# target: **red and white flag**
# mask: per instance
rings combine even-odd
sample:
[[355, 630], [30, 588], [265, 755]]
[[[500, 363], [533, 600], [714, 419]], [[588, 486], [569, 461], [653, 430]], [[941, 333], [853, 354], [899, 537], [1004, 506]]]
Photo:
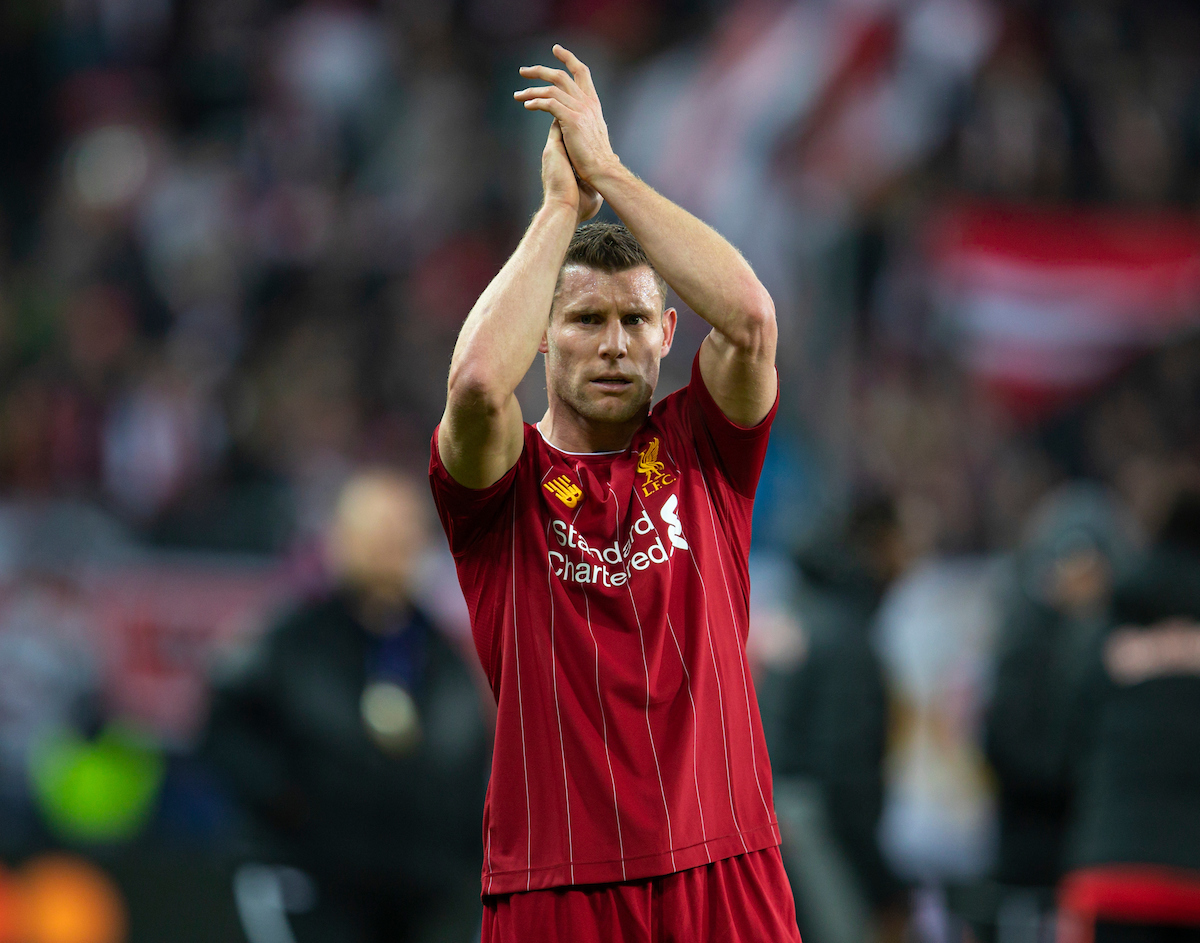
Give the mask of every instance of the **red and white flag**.
[[1097, 387], [1138, 354], [1200, 324], [1200, 222], [1182, 213], [1037, 208], [974, 204], [954, 207], [932, 219], [927, 234], [937, 308], [966, 366], [1020, 417], [1037, 418]]

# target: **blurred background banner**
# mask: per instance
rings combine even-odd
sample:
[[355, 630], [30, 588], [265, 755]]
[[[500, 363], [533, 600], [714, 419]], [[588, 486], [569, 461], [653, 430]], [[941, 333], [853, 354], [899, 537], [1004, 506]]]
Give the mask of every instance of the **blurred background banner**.
[[260, 631], [258, 627], [285, 599], [289, 589], [278, 569], [262, 564], [198, 560], [189, 564], [175, 561], [97, 574], [88, 580], [82, 604], [88, 608], [100, 637], [108, 709], [146, 729], [164, 742], [180, 747], [194, 746], [207, 717], [208, 680], [215, 664]]
[[[750, 640], [805, 943], [1045, 943], [1058, 932], [1115, 943], [1200, 911], [1200, 683], [1191, 646], [1200, 644], [1200, 8], [1179, 0], [12, 0], [0, 15], [0, 943], [471, 941], [478, 922], [479, 823], [493, 704], [478, 670], [452, 561], [430, 521], [424, 478], [457, 330], [537, 207], [546, 121], [512, 104], [519, 65], [545, 61], [560, 40], [591, 65], [616, 150], [632, 170], [716, 227], [745, 253], [777, 303], [781, 405], [756, 502]], [[707, 327], [685, 310], [657, 393], [681, 387]], [[538, 363], [517, 392], [529, 420], [545, 406]], [[1145, 900], [1185, 902], [1157, 918]]]
[[954, 336], [962, 363], [1022, 419], [1033, 421], [1081, 399], [1145, 352], [1194, 330], [1200, 321], [1200, 225], [1192, 214], [1170, 211], [1029, 208], [998, 204], [974, 204], [941, 211], [930, 223], [927, 234], [937, 308]]

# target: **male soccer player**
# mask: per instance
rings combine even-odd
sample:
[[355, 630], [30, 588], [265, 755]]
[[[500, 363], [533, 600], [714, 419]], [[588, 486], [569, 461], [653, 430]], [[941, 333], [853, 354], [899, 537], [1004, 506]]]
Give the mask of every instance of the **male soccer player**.
[[[772, 301], [742, 256], [717, 233], [637, 179], [614, 154], [588, 69], [570, 51], [553, 47], [565, 68], [524, 67], [521, 76], [547, 84], [515, 93], [517, 101], [554, 117], [542, 158], [543, 203], [514, 253], [479, 299], [462, 328], [451, 363], [446, 411], [432, 442], [431, 482], [471, 614], [475, 644], [499, 704], [493, 768], [484, 814], [483, 942], [799, 941], [789, 885], [779, 855], [769, 766], [745, 650], [748, 616], [747, 560], [752, 503], [778, 398], [774, 357], [777, 333]], [[690, 384], [651, 409], [652, 394], [676, 328], [676, 310], [665, 308], [666, 284], [713, 327], [695, 359]], [[514, 391], [539, 352], [544, 353], [549, 409], [536, 425], [524, 424]], [[625, 225], [579, 225], [596, 213], [605, 198]]]

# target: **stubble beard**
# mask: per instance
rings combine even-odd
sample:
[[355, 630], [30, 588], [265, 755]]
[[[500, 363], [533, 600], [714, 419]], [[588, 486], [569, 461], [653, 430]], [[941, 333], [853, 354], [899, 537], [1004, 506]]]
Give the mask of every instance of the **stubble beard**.
[[652, 400], [653, 388], [640, 379], [633, 381], [636, 389], [620, 397], [605, 395], [599, 397], [589, 396], [587, 380], [572, 381], [552, 371], [549, 380], [549, 394], [561, 402], [586, 422], [596, 424], [624, 425], [645, 414]]

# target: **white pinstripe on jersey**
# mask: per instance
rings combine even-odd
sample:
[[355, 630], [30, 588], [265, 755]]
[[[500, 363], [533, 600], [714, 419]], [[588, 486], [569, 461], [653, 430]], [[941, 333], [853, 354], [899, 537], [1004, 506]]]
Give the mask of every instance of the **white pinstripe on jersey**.
[[629, 591], [629, 596], [639, 633], [642, 657], [646, 680], [646, 699], [645, 712], [647, 732], [662, 797], [668, 835], [668, 842], [672, 864], [672, 870], [675, 870], [674, 844], [669, 809], [662, 778], [657, 749], [655, 745], [650, 721], [649, 710], [651, 696], [650, 681], [646, 656], [644, 632], [632, 591], [627, 581], [626, 586]]
[[622, 833], [620, 819], [620, 810], [617, 791], [608, 740], [607, 723], [601, 691], [600, 676], [600, 666], [599, 647], [590, 618], [590, 603], [586, 589], [581, 586], [585, 603], [585, 613], [590, 634], [594, 644], [596, 669], [595, 671], [597, 698], [601, 715], [603, 736], [607, 763], [613, 792], [613, 800], [619, 851], [621, 859], [622, 879], [626, 879], [627, 874]]
[[[607, 728], [601, 691], [599, 647], [594, 632], [590, 615], [590, 603], [586, 587], [581, 584], [580, 588], [583, 594], [585, 603], [585, 612], [589, 633], [592, 638], [595, 650], [597, 700], [600, 708], [606, 757], [613, 789], [614, 811], [616, 820], [618, 843], [620, 852], [623, 880], [627, 873], [620, 821], [620, 811], [607, 734]], [[614, 519], [619, 524], [619, 507], [614, 494]]]
[[512, 555], [510, 561], [512, 576], [513, 628], [518, 700], [518, 713], [521, 727], [522, 751], [526, 805], [527, 856], [527, 891], [531, 885], [532, 867], [532, 834], [527, 749], [523, 710], [519, 637], [517, 617], [516, 562], [516, 512], [517, 498], [515, 494], [512, 503]]
[[[698, 773], [698, 719], [692, 689], [691, 676], [679, 641], [668, 613], [666, 617], [666, 624], [681, 662], [692, 715], [693, 727], [693, 770], [702, 839], [707, 856], [709, 854], [708, 843]], [[642, 497], [635, 486], [634, 493], [640, 505], [651, 521], [656, 536], [662, 537], [652, 514], [650, 515]], [[673, 551], [668, 560], [668, 571], [673, 579]]]
[[[714, 507], [705, 477], [701, 474], [701, 481], [709, 511], [710, 522], [714, 537], [714, 544], [718, 558], [718, 568], [722, 576], [734, 632], [738, 636], [735, 640], [739, 658], [745, 696], [750, 749], [755, 781], [763, 807], [769, 822], [771, 818], [771, 811], [766, 801], [758, 772], [756, 750], [749, 694], [744, 646], [738, 629], [737, 618], [721, 552], [722, 543], [717, 530]], [[697, 463], [701, 461], [697, 451], [696, 452]]]
[[488, 882], [484, 893], [490, 893], [493, 880], [491, 864], [491, 850], [492, 828], [490, 821], [489, 821], [487, 833], [487, 840], [485, 850], [485, 870], [488, 876]]
[[[650, 680], [646, 655], [644, 632], [630, 584], [627, 580], [626, 585], [639, 634], [642, 657], [646, 680], [646, 697], [645, 714], [648, 738], [654, 761], [662, 798], [673, 871], [675, 868], [674, 845], [669, 806], [667, 801], [656, 747], [650, 722], [649, 709], [651, 697]], [[615, 516], [619, 510], [619, 502], [610, 485], [606, 485], [613, 500]]]
[[[727, 778], [727, 786], [732, 820], [744, 850], [747, 850], [735, 809], [732, 790], [732, 776], [729, 757], [728, 736], [725, 721], [725, 709], [719, 668], [712, 638], [707, 591], [702, 572], [695, 558], [693, 550], [689, 547], [688, 554], [700, 582], [703, 599], [703, 608], [705, 619], [705, 628], [714, 670], [714, 679], [716, 683], [721, 724], [724, 756]], [[679, 467], [671, 455], [669, 449], [665, 449], [668, 458], [675, 467]]]
[[[572, 883], [574, 883], [574, 860], [569, 787], [562, 726], [562, 720], [558, 694], [555, 640], [555, 619], [554, 596], [551, 583], [552, 567], [549, 556], [547, 556], [547, 589], [550, 611], [550, 638], [552, 683], [562, 762], [564, 789], [564, 802], [566, 813], [568, 848], [568, 862]], [[546, 525], [546, 535], [548, 544], [552, 519], [548, 514]], [[548, 469], [540, 483], [544, 484], [552, 469]], [[575, 519], [580, 511], [577, 507]]]

